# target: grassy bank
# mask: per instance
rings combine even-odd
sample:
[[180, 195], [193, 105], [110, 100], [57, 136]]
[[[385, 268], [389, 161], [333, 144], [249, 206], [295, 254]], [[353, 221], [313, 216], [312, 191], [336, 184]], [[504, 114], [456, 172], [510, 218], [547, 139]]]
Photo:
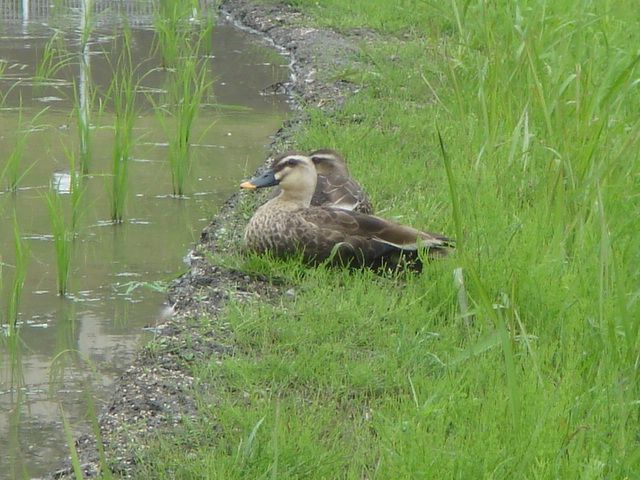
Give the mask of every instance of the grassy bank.
[[[638, 360], [639, 356], [640, 162], [638, 158], [640, 95], [638, 55], [640, 13], [632, 2], [535, 1], [501, 5], [473, 0], [465, 2], [292, 0], [319, 24], [339, 29], [370, 28], [380, 32], [379, 40], [363, 44], [360, 64], [335, 75], [362, 84], [363, 89], [334, 115], [311, 110], [311, 121], [296, 139], [300, 149], [332, 147], [344, 153], [356, 178], [367, 188], [380, 214], [428, 230], [443, 232], [458, 239], [457, 255], [429, 266], [423, 273], [392, 276], [304, 267], [261, 259], [222, 259], [293, 285], [293, 291], [274, 302], [232, 303], [225, 314], [238, 353], [221, 361], [193, 365], [200, 405], [199, 416], [140, 454], [140, 478], [613, 478], [636, 478], [640, 469]], [[474, 321], [467, 327], [461, 318], [452, 271], [462, 267]]]

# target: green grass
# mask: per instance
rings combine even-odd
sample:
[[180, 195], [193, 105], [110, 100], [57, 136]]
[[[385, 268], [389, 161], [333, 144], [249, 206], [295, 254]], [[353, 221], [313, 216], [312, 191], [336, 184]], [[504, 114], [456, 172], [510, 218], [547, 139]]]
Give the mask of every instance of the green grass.
[[[311, 109], [310, 122], [296, 138], [300, 149], [336, 148], [346, 155], [353, 173], [370, 193], [381, 214], [421, 228], [457, 236], [457, 255], [430, 265], [423, 273], [386, 277], [363, 272], [303, 268], [295, 264], [248, 258], [243, 266], [290, 283], [297, 294], [271, 302], [246, 302], [230, 304], [225, 315], [237, 347], [236, 355], [194, 366], [200, 415], [141, 454], [140, 478], [488, 478], [575, 479], [636, 478], [640, 470], [638, 353], [640, 349], [640, 275], [637, 268], [640, 250], [639, 118], [638, 11], [631, 2], [526, 2], [499, 5], [485, 2], [345, 2], [292, 1], [313, 16], [315, 22], [340, 28], [367, 27], [388, 34], [362, 48], [362, 91], [331, 116]], [[461, 317], [452, 272], [462, 267], [473, 322], [468, 329]]]

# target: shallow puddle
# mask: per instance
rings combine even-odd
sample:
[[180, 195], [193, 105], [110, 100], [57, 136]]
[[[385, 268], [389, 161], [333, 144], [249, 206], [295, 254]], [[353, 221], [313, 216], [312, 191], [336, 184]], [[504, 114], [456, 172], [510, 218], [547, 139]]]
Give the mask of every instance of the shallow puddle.
[[[3, 1], [0, 47], [0, 173], [24, 138], [17, 192], [6, 191], [6, 177], [0, 187], [0, 318], [4, 324], [0, 337], [0, 478], [37, 477], [60, 465], [60, 460], [70, 454], [65, 446], [62, 411], [77, 432], [91, 429], [85, 416], [91, 396], [100, 410], [114, 379], [130, 363], [138, 345], [144, 341], [144, 327], [152, 327], [161, 318], [165, 295], [159, 287], [186, 269], [183, 259], [223, 201], [237, 189], [238, 181], [263, 161], [270, 135], [279, 127], [288, 110], [285, 97], [263, 93], [288, 76], [286, 61], [254, 37], [219, 21], [213, 31], [212, 50], [208, 55], [208, 75], [213, 81], [213, 95], [205, 98], [191, 136], [192, 165], [184, 198], [174, 198], [168, 161], [168, 139], [172, 126], [162, 122], [149, 99], [164, 88], [165, 73], [153, 48], [154, 31], [149, 17], [130, 17], [133, 62], [142, 78], [139, 88], [124, 223], [116, 226], [110, 220], [111, 165], [114, 136], [114, 117], [111, 105], [99, 103], [111, 83], [114, 42], [123, 32], [101, 17], [90, 37], [90, 66], [96, 92], [91, 117], [91, 162], [82, 204], [77, 238], [73, 242], [68, 298], [57, 296], [54, 243], [46, 196], [52, 186], [58, 191], [63, 204], [69, 203], [70, 157], [75, 154], [77, 163], [79, 138], [74, 110], [79, 61], [75, 60], [42, 83], [35, 80], [36, 66], [42, 63], [46, 45], [56, 31], [50, 15], [32, 16], [28, 22], [11, 21], [7, 4]], [[19, 338], [7, 336], [8, 309], [17, 268], [14, 234], [14, 219], [26, 254], [26, 275], [18, 310]], [[56, 18], [66, 50], [79, 56], [80, 31], [68, 28], [77, 17]]]

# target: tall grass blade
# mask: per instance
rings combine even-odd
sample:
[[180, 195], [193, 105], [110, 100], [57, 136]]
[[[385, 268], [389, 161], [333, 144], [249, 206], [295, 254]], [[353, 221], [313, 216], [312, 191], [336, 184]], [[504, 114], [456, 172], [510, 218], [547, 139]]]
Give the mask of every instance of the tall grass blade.
[[462, 239], [462, 223], [458, 195], [456, 187], [456, 182], [454, 177], [450, 159], [446, 151], [443, 138], [438, 127], [436, 126], [440, 150], [445, 167], [449, 189], [452, 206], [453, 216], [456, 233], [456, 248], [460, 251], [463, 244]]

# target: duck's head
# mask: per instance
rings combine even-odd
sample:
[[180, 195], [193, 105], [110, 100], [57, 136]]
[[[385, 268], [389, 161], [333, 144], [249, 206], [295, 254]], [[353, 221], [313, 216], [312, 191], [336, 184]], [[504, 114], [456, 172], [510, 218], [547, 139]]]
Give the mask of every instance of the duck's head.
[[267, 170], [262, 174], [242, 183], [240, 187], [244, 189], [255, 189], [279, 185], [282, 190], [281, 197], [285, 200], [294, 200], [308, 206], [314, 193], [317, 181], [317, 173], [313, 161], [305, 154], [298, 152], [286, 152], [275, 158], [272, 167]]
[[325, 175], [325, 176], [336, 175], [348, 176], [348, 171], [345, 160], [337, 151], [330, 149], [321, 149], [308, 154], [315, 166], [318, 174]]

